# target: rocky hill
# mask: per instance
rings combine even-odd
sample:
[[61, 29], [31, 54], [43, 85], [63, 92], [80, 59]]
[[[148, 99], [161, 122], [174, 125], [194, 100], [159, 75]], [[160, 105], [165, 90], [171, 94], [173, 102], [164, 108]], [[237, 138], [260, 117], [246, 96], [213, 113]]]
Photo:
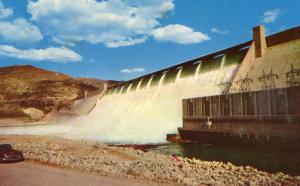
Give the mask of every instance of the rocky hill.
[[68, 110], [73, 104], [75, 100], [83, 98], [87, 94], [88, 96], [97, 94], [103, 90], [105, 83], [111, 84], [115, 81], [110, 81], [82, 78], [76, 78], [60, 73], [50, 71], [27, 65], [23, 65], [19, 66], [12, 66], [0, 68], [0, 118], [13, 118], [34, 120], [38, 120], [46, 114], [53, 110]]

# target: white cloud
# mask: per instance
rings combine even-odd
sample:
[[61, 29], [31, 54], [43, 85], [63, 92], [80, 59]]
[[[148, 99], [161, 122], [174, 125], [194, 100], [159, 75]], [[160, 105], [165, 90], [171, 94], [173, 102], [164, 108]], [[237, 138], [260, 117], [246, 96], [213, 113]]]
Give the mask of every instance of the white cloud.
[[199, 43], [203, 41], [211, 39], [207, 36], [209, 35], [203, 34], [204, 33], [194, 31], [192, 28], [182, 25], [177, 24], [171, 25], [173, 24], [158, 28], [154, 30], [153, 30], [152, 34], [155, 39], [159, 41], [170, 41], [175, 43], [184, 44], [194, 44]]
[[280, 9], [272, 9], [274, 10], [269, 10], [263, 13], [263, 17], [262, 22], [265, 23], [270, 23], [275, 21], [278, 17], [280, 13]]
[[52, 36], [55, 42], [63, 43], [67, 45], [71, 45], [81, 41], [85, 41], [91, 43], [102, 43], [108, 47], [116, 47], [133, 45], [144, 42], [155, 28], [160, 25], [159, 19], [164, 17], [166, 13], [171, 12], [174, 8], [173, 0], [154, 0], [150, 1], [132, 0], [109, 0], [105, 1], [89, 0], [43, 0], [33, 1], [29, 0], [27, 8], [28, 12], [32, 15], [32, 21], [39, 25], [44, 33]]
[[7, 18], [13, 15], [13, 10], [8, 8], [5, 8], [1, 0], [0, 1], [0, 39], [11, 42], [29, 42], [31, 43], [39, 41], [43, 39], [43, 36], [38, 27], [29, 22], [25, 19], [21, 18], [17, 19], [9, 20]]
[[60, 44], [64, 46], [69, 46], [73, 47], [76, 45], [74, 43], [70, 42], [64, 41], [54, 36], [52, 36], [52, 41], [54, 41], [56, 43]]
[[229, 30], [221, 30], [215, 27], [211, 29], [211, 32], [221, 34], [228, 34], [229, 32]]
[[[0, 38], [1, 42], [13, 42], [30, 43], [37, 42], [43, 39], [43, 36], [39, 28], [30, 22], [23, 18], [13, 19], [7, 19], [13, 15], [13, 9], [5, 8], [1, 0], [0, 1]], [[65, 47], [50, 47], [42, 49], [20, 49], [15, 47], [11, 45], [0, 44], [0, 55], [10, 57], [27, 60], [40, 61], [46, 60], [51, 61], [63, 63], [66, 62], [70, 62], [81, 61], [82, 57], [75, 52]]]
[[116, 40], [112, 42], [108, 42], [106, 43], [107, 47], [111, 48], [115, 48], [123, 46], [131, 46], [141, 43], [145, 42], [147, 39], [147, 37], [141, 37], [143, 38], [139, 38], [135, 39], [129, 38], [126, 40]]
[[143, 68], [134, 68], [130, 69], [126, 68], [127, 69], [122, 69], [121, 72], [125, 74], [128, 74], [139, 73], [147, 71]]
[[0, 55], [17, 58], [20, 59], [38, 61], [48, 60], [51, 61], [64, 63], [67, 62], [73, 62], [80, 61], [83, 59], [80, 55], [73, 51], [67, 48], [63, 47], [58, 48], [52, 47], [47, 48], [43, 49], [30, 49], [26, 50], [18, 49], [13, 46], [7, 45], [0, 45]]
[[43, 39], [43, 36], [38, 27], [35, 26], [30, 23], [26, 20], [22, 18], [20, 18], [10, 22], [4, 21], [0, 21], [0, 35], [3, 39], [7, 41], [19, 42], [35, 42], [39, 41]]
[[0, 19], [3, 19], [9, 17], [13, 15], [13, 10], [9, 8], [5, 8], [1, 0], [0, 1]]

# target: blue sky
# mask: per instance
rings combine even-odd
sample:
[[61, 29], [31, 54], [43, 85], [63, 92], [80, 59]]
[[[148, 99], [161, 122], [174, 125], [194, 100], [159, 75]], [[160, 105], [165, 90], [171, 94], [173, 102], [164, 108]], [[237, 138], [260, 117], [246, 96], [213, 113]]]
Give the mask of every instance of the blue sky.
[[43, 68], [69, 74], [76, 77], [91, 77], [103, 79], [128, 80], [199, 56], [214, 52], [251, 39], [252, 35], [251, 31], [253, 26], [264, 23], [268, 34], [277, 32], [300, 25], [299, 9], [300, 5], [300, 0], [254, 0], [250, 1], [230, 0], [117, 0], [98, 1], [90, 0], [0, 0], [0, 66], [23, 64], [30, 64]]

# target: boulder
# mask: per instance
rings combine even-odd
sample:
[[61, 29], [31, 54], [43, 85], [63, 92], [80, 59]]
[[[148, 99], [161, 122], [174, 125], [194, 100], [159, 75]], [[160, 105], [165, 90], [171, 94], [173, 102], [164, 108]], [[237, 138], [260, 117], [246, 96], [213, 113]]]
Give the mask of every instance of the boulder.
[[23, 111], [26, 115], [31, 116], [29, 117], [33, 120], [39, 120], [43, 118], [44, 116], [43, 110], [42, 112], [41, 110], [31, 107], [29, 108], [27, 108], [23, 109]]

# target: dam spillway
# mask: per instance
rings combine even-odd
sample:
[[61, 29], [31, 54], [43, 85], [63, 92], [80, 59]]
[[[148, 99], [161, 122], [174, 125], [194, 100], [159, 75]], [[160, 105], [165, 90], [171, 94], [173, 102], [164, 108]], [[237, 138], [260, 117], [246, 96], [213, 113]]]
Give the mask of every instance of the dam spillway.
[[[94, 131], [103, 131], [101, 135], [110, 141], [134, 142], [157, 143], [164, 142], [167, 133], [171, 133], [176, 131], [178, 127], [182, 125], [182, 113], [181, 100], [184, 98], [219, 94], [220, 90], [217, 85], [222, 81], [232, 79], [238, 68], [239, 62], [244, 56], [239, 54], [230, 56], [225, 55], [214, 59], [214, 63], [197, 63], [191, 68], [178, 68], [172, 72], [165, 71], [157, 77], [153, 76], [148, 79], [143, 79], [114, 88], [108, 94], [98, 101], [97, 105], [94, 110], [90, 113], [87, 122], [96, 122], [92, 124]], [[104, 123], [109, 123], [109, 125], [96, 125], [97, 117]]]
[[[166, 134], [171, 133], [176, 133], [178, 128], [182, 126], [182, 100], [187, 98], [211, 96], [245, 91], [249, 88], [247, 84], [239, 83], [248, 78], [255, 82], [250, 85], [250, 90], [257, 90], [269, 88], [261, 86], [259, 78], [263, 72], [268, 73], [273, 73], [280, 77], [275, 86], [279, 88], [287, 86], [285, 76], [292, 66], [296, 69], [300, 68], [300, 28], [298, 27], [265, 38], [266, 44], [265, 48], [257, 48], [257, 42], [251, 41], [211, 54], [195, 59], [131, 80], [124, 82], [109, 88], [104, 96], [98, 100], [94, 108], [88, 115], [68, 121], [58, 121], [59, 124], [54, 125], [31, 127], [1, 129], [0, 133], [9, 134], [27, 134], [50, 135], [74, 139], [84, 139], [115, 143], [160, 143], [165, 142]], [[264, 39], [262, 35], [258, 35], [259, 39]], [[257, 51], [260, 51], [257, 57]]]

